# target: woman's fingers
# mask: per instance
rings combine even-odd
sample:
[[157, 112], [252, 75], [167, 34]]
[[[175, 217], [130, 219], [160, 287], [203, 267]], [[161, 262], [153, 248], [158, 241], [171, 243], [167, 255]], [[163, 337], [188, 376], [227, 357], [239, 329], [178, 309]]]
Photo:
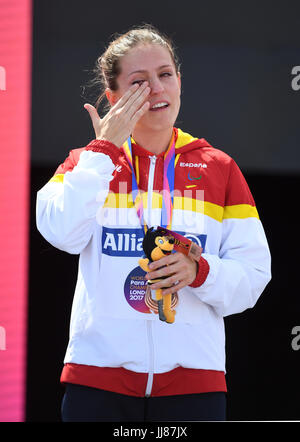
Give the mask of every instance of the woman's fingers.
[[136, 111], [131, 120], [131, 124], [134, 125], [135, 125], [140, 118], [149, 110], [150, 104], [147, 100], [138, 111]]
[[135, 115], [135, 114], [143, 105], [150, 92], [150, 89], [147, 82], [144, 82], [139, 88], [128, 100], [124, 106], [124, 110], [127, 114], [130, 119]]
[[147, 279], [154, 280], [162, 278], [167, 278], [174, 276], [175, 274], [177, 278], [174, 280], [177, 280], [179, 276], [180, 277], [184, 276], [184, 272], [180, 263], [173, 263], [175, 264], [170, 264], [157, 269], [156, 271], [152, 271], [147, 274]]
[[123, 107], [129, 99], [139, 88], [139, 84], [135, 84], [131, 86], [125, 93], [117, 102], [112, 108], [113, 109], [117, 109]]
[[150, 93], [150, 89], [148, 86], [148, 82], [143, 82], [143, 84], [139, 86], [138, 84], [131, 86], [116, 104], [114, 107], [114, 110], [124, 112], [124, 114], [127, 114], [128, 118], [131, 119], [139, 109], [143, 105], [146, 98]]
[[170, 285], [173, 287], [163, 290], [162, 294], [172, 293], [190, 284], [195, 279], [197, 270], [197, 265], [195, 261], [180, 253], [174, 253], [150, 264], [151, 271], [147, 273], [146, 278], [152, 280], [164, 278], [150, 287], [156, 289], [162, 288]]

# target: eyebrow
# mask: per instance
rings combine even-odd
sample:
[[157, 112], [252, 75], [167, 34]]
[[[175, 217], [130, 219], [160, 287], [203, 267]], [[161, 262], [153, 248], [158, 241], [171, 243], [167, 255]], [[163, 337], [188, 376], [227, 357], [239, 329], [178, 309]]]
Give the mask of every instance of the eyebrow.
[[[148, 71], [146, 70], [138, 70], [131, 72], [128, 76], [128, 77], [136, 73], [145, 73]], [[172, 65], [168, 64], [167, 65], [163, 65], [157, 68], [157, 70], [160, 70], [166, 68], [172, 67]]]

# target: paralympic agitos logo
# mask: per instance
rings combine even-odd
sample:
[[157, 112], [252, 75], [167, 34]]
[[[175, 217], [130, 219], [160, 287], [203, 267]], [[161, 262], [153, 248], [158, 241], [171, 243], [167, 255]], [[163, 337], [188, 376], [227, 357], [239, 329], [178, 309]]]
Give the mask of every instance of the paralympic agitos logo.
[[[139, 257], [143, 255], [142, 240], [143, 242], [143, 233], [142, 229], [118, 229], [103, 227], [102, 232], [102, 253], [107, 255], [114, 256], [134, 256]], [[203, 253], [205, 250], [205, 246], [207, 235], [203, 234], [188, 233], [180, 231], [176, 232], [188, 238], [203, 248]]]

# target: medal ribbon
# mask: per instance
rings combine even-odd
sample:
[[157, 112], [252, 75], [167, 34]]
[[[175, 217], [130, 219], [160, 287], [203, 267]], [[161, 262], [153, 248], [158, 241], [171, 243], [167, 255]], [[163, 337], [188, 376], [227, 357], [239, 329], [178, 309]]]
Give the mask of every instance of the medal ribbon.
[[[174, 194], [175, 162], [175, 145], [176, 139], [174, 131], [169, 145], [164, 155], [164, 164], [163, 187], [162, 207], [161, 218], [161, 226], [170, 229], [172, 222], [172, 214]], [[143, 227], [145, 234], [148, 229], [144, 219], [144, 209], [142, 199], [138, 185], [133, 165], [131, 137], [129, 137], [123, 146], [125, 155], [132, 172], [132, 197], [141, 225]]]

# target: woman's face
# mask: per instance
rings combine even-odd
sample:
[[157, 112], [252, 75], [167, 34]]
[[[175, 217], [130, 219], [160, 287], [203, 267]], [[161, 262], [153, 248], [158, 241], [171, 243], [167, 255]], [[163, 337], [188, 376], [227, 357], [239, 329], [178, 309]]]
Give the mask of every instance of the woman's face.
[[118, 77], [117, 82], [119, 87], [117, 91], [110, 91], [110, 98], [109, 99], [112, 105], [127, 91], [130, 86], [136, 83], [142, 84], [145, 80], [149, 83], [150, 93], [147, 99], [150, 104], [149, 109], [137, 123], [135, 129], [144, 130], [168, 130], [173, 127], [179, 112], [180, 104], [181, 82], [179, 73], [177, 73], [169, 51], [165, 48], [157, 44], [149, 44], [145, 45], [140, 45], [130, 50], [120, 61], [121, 72]]

